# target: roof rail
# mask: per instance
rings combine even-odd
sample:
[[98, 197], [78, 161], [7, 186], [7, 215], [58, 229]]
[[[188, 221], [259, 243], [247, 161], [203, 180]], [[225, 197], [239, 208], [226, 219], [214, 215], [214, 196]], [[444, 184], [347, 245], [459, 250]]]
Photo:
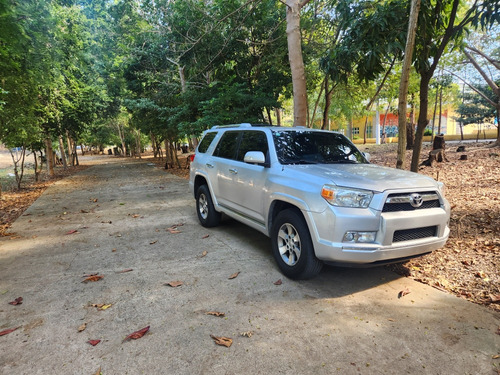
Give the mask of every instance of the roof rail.
[[249, 123], [241, 123], [239, 124], [221, 125], [216, 125], [211, 128], [212, 129], [218, 129], [223, 128], [236, 127], [236, 128], [240, 127], [245, 128], [249, 128], [253, 126], [255, 126]]

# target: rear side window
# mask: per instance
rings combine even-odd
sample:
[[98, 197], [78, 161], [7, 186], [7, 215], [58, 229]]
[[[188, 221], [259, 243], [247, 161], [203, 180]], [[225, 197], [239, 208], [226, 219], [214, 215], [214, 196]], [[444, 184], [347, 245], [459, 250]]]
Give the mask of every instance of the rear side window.
[[199, 145], [198, 148], [198, 152], [201, 153], [206, 153], [210, 145], [215, 137], [217, 133], [215, 132], [209, 132], [207, 133], [206, 133]]
[[222, 136], [219, 142], [213, 155], [228, 159], [235, 159], [239, 140], [241, 133], [240, 131], [226, 131]]
[[268, 144], [266, 134], [261, 131], [245, 131], [243, 134], [238, 153], [237, 158], [238, 161], [243, 161], [245, 154], [249, 151], [259, 151], [263, 152], [266, 157], [268, 149]]

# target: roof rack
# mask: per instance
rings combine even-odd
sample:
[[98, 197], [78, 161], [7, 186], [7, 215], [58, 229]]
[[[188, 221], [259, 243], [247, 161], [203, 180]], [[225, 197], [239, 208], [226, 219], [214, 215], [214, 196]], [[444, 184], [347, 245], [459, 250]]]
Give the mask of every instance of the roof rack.
[[262, 126], [272, 126], [269, 124], [259, 124], [243, 123], [239, 123], [241, 124], [222, 125], [216, 125], [211, 128], [212, 129], [228, 128], [232, 127], [239, 128], [261, 127]]

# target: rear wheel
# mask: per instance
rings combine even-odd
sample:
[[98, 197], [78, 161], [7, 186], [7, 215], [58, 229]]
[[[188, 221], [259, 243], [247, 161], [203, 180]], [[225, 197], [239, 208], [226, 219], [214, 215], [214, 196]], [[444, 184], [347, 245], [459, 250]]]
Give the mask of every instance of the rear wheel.
[[214, 227], [218, 225], [220, 221], [221, 217], [221, 213], [217, 212], [214, 207], [210, 193], [207, 185], [202, 185], [197, 189], [196, 200], [196, 208], [198, 217], [200, 222], [202, 226], [207, 227]]
[[316, 276], [321, 270], [323, 263], [319, 260], [315, 256], [311, 238], [307, 224], [302, 216], [297, 210], [292, 209], [288, 209], [279, 213], [274, 221], [271, 232], [271, 236], [273, 255], [280, 269], [284, 275], [292, 279], [307, 279]]

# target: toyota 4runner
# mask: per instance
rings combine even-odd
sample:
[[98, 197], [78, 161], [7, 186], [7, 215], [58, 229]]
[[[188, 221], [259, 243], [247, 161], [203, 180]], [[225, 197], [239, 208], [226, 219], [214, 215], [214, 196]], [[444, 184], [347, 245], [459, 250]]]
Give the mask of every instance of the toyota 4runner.
[[361, 152], [343, 135], [333, 132], [297, 127], [292, 128], [242, 124], [227, 126], [216, 126], [205, 132], [191, 163], [189, 187], [196, 200], [196, 210], [200, 223], [205, 227], [217, 226], [223, 213], [271, 237], [273, 255], [283, 275], [295, 279], [311, 278], [320, 272], [323, 263], [334, 264], [374, 265], [402, 261], [430, 252], [443, 246], [449, 235], [450, 206], [443, 194], [443, 184], [421, 174], [369, 164], [367, 156]]

